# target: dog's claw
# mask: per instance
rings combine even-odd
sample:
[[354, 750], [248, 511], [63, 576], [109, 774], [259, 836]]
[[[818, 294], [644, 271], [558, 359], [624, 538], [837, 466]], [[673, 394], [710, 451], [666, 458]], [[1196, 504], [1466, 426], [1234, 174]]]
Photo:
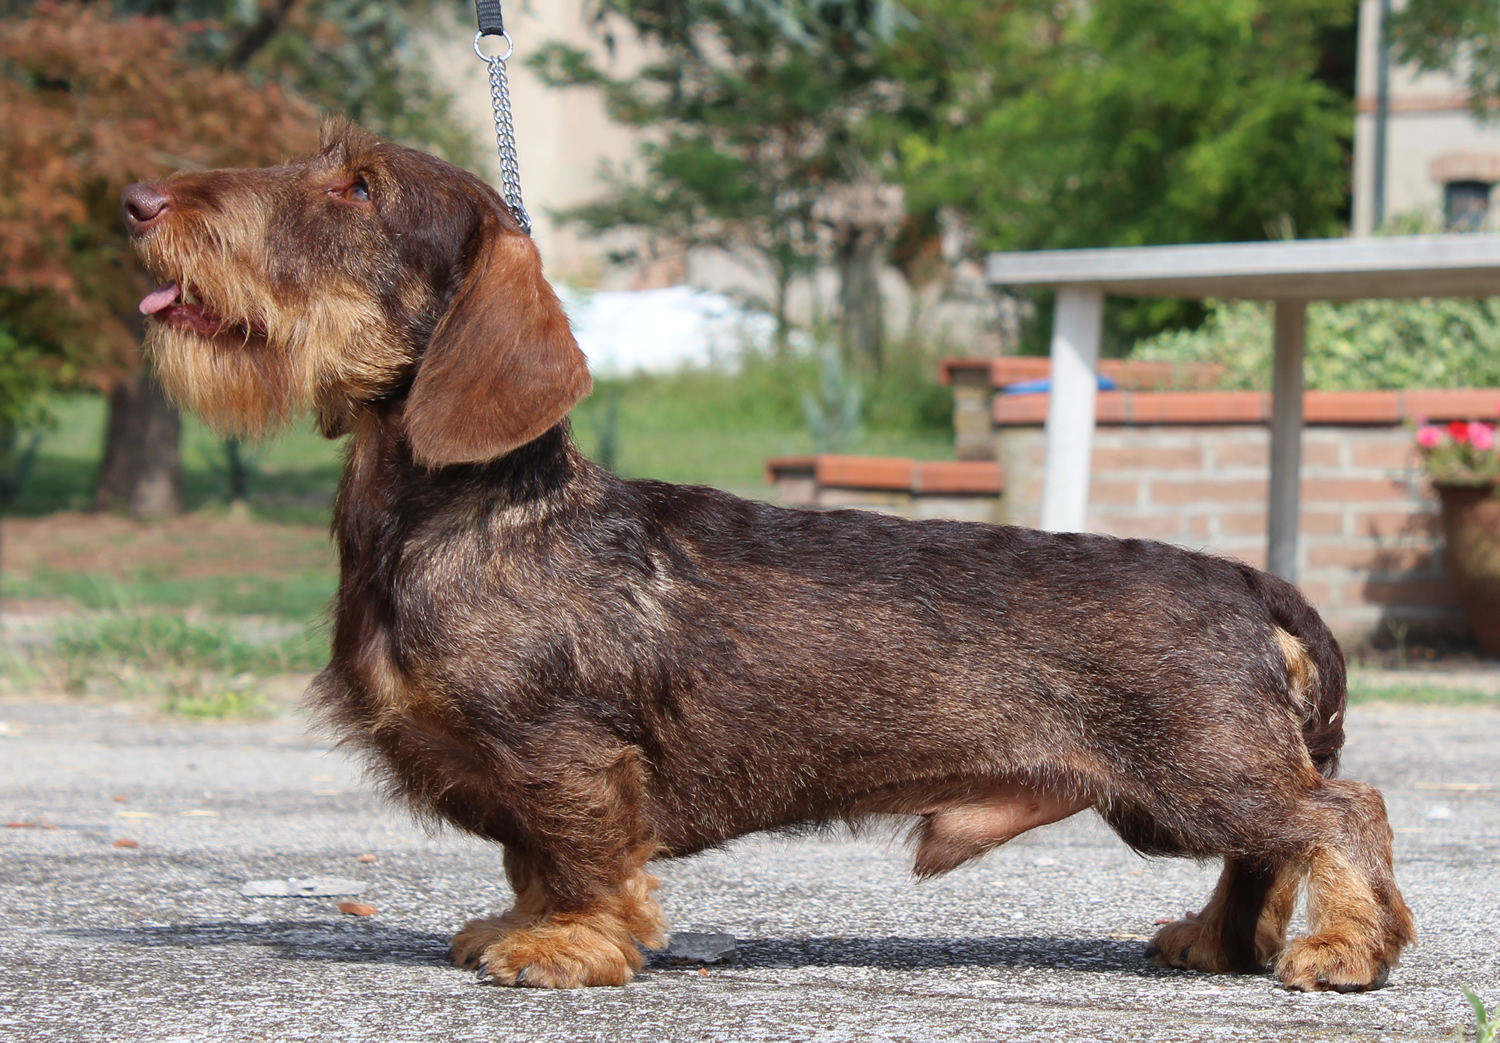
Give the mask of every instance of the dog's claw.
[[477, 980], [481, 983], [491, 983], [491, 979], [486, 964], [482, 962], [477, 965], [476, 976]]
[[517, 987], [523, 985], [525, 980], [528, 968], [522, 967], [517, 973], [515, 977], [514, 983]]
[[1321, 988], [1343, 994], [1357, 993], [1366, 991], [1373, 986], [1356, 983], [1334, 983], [1325, 978], [1321, 977], [1316, 981]]

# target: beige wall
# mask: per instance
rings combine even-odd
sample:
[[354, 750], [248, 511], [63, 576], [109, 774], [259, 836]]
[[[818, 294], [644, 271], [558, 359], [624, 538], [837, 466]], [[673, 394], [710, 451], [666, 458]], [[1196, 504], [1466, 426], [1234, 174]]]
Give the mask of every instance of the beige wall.
[[[598, 91], [582, 89], [560, 90], [544, 87], [523, 63], [547, 41], [556, 38], [592, 50], [603, 64], [618, 74], [639, 61], [640, 51], [629, 33], [622, 34], [613, 59], [586, 26], [582, 0], [547, 0], [526, 4], [505, 4], [506, 28], [515, 44], [515, 54], [507, 65], [524, 201], [533, 219], [535, 236], [551, 277], [590, 280], [600, 272], [606, 246], [558, 228], [547, 212], [591, 200], [601, 192], [597, 174], [601, 161], [625, 162], [634, 154], [634, 133], [607, 119]], [[474, 24], [471, 16], [434, 30], [427, 42], [439, 78], [456, 94], [458, 116], [473, 127], [473, 137], [486, 165], [481, 170], [494, 185], [500, 182], [486, 67], [472, 50]]]

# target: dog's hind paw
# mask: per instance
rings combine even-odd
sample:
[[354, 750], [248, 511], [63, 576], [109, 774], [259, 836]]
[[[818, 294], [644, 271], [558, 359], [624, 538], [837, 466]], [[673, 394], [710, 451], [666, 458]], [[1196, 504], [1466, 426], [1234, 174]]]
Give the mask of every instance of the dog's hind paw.
[[1336, 935], [1320, 934], [1293, 941], [1276, 962], [1275, 973], [1288, 989], [1296, 991], [1314, 991], [1361, 992], [1380, 988], [1386, 984], [1394, 962]]
[[1209, 973], [1228, 973], [1232, 971], [1231, 963], [1224, 950], [1216, 928], [1197, 916], [1185, 913], [1184, 918], [1169, 923], [1159, 930], [1146, 949], [1146, 958], [1162, 967], [1185, 969]]

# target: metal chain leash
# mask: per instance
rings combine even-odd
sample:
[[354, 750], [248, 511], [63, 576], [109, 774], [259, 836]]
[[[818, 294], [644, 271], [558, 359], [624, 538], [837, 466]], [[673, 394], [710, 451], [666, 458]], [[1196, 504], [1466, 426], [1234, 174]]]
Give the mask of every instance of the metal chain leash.
[[[479, 58], [487, 64], [501, 173], [500, 195], [524, 231], [529, 235], [532, 229], [531, 219], [522, 201], [518, 159], [505, 64], [513, 52], [513, 43], [504, 29], [498, 0], [476, 0], [480, 31], [475, 34], [474, 49]], [[503, 53], [488, 56], [480, 46], [485, 36], [498, 36], [506, 43]]]

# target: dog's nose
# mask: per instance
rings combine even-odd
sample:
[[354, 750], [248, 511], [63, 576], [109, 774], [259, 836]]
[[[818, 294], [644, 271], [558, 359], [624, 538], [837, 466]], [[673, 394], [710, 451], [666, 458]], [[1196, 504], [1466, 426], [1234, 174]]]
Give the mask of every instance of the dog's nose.
[[170, 202], [154, 185], [143, 183], [136, 183], [125, 189], [122, 196], [122, 204], [125, 224], [131, 236], [138, 237], [155, 224], [155, 223], [168, 208]]

